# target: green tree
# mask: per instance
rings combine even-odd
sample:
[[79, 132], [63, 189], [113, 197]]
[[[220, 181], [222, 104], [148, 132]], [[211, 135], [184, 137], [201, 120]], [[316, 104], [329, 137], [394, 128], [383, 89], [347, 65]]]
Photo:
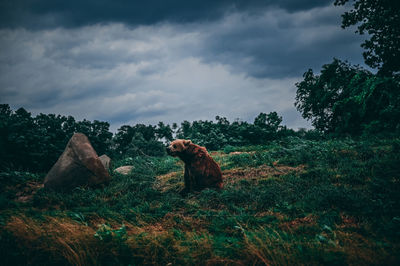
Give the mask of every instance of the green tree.
[[170, 125], [166, 125], [162, 122], [160, 121], [157, 126], [156, 129], [156, 135], [159, 140], [161, 140], [172, 141], [173, 139], [173, 130], [172, 130]]
[[7, 168], [8, 164], [10, 155], [9, 152], [11, 149], [10, 144], [8, 140], [9, 136], [9, 128], [11, 121], [12, 110], [8, 104], [0, 104], [0, 170], [3, 169]]
[[296, 84], [297, 88], [296, 99], [295, 105], [305, 119], [311, 120], [314, 127], [320, 131], [327, 133], [333, 133], [337, 135], [358, 135], [369, 132], [394, 132], [398, 130], [400, 121], [399, 117], [400, 105], [400, 87], [398, 79], [391, 77], [385, 77], [373, 75], [372, 73], [357, 66], [353, 66], [348, 63], [335, 59], [332, 63], [323, 66], [320, 75], [315, 75], [311, 69], [306, 72], [303, 76], [304, 80]]
[[185, 120], [181, 123], [181, 127], [177, 130], [177, 138], [185, 139], [190, 137], [192, 132], [192, 126], [190, 122]]
[[[363, 34], [367, 33], [370, 37], [361, 46], [366, 50], [363, 54], [366, 64], [373, 68], [378, 68], [381, 74], [390, 76], [394, 73], [399, 73], [400, 69], [400, 1], [396, 0], [353, 0], [353, 9], [342, 14], [342, 27], [346, 28], [354, 25], [358, 25], [358, 29], [355, 33]], [[334, 5], [344, 5], [351, 0], [336, 0]]]
[[30, 113], [23, 108], [19, 108], [18, 110], [11, 114], [9, 122], [7, 126], [7, 142], [8, 164], [14, 168], [23, 170], [28, 169], [38, 170], [43, 163], [44, 158], [42, 156], [42, 150], [40, 144], [40, 136], [37, 132], [37, 127]]
[[96, 120], [92, 122], [88, 120], [84, 119], [84, 120], [76, 122], [75, 125], [74, 132], [78, 132], [82, 133], [86, 135], [90, 141], [93, 147], [99, 156], [103, 154], [109, 153], [109, 149], [111, 140], [113, 135], [109, 130], [110, 125], [108, 122], [104, 122]]
[[134, 131], [132, 127], [128, 125], [122, 125], [117, 131], [113, 139], [115, 155], [120, 156], [127, 151], [128, 147], [131, 142], [134, 135]]
[[304, 80], [295, 84], [297, 87], [295, 106], [301, 113], [304, 118], [312, 121], [312, 125], [317, 129], [323, 132], [328, 133], [334, 131], [337, 126], [342, 123], [342, 117], [335, 112], [337, 102], [342, 100], [348, 96], [348, 85], [355, 75], [369, 75], [369, 73], [357, 67], [353, 67], [347, 63], [334, 58], [334, 61], [330, 64], [323, 65], [320, 75], [314, 75], [313, 69], [309, 69], [303, 76]]
[[[161, 140], [160, 130], [158, 132], [155, 126], [149, 125], [138, 124], [133, 126], [125, 125], [121, 126], [116, 134], [113, 139], [115, 154], [117, 156], [122, 156], [127, 155], [132, 156], [143, 155], [143, 154], [156, 156], [165, 155], [165, 148]], [[169, 128], [169, 126], [162, 125], [166, 128]]]
[[278, 112], [271, 112], [268, 114], [264, 113], [260, 113], [255, 119], [254, 121], [254, 125], [264, 129], [270, 132], [275, 133], [279, 130], [282, 119], [277, 113]]
[[42, 160], [38, 168], [45, 171], [51, 168], [53, 164], [57, 161], [58, 157], [62, 154], [68, 141], [72, 135], [72, 133], [68, 134], [66, 132], [63, 128], [63, 125], [67, 119], [65, 116], [50, 114], [46, 115], [41, 113], [34, 118], [34, 122], [38, 128], [35, 133], [38, 137]]
[[254, 144], [263, 143], [267, 141], [271, 140], [277, 137], [278, 130], [281, 128], [282, 117], [279, 117], [276, 112], [271, 112], [268, 114], [264, 113], [260, 113], [255, 119], [253, 125], [249, 126], [247, 132], [250, 142]]
[[110, 152], [110, 145], [113, 135], [110, 131], [109, 133], [110, 124], [107, 122], [102, 121], [94, 120], [91, 125], [91, 131], [88, 137], [97, 153], [100, 157], [102, 154], [106, 154]]

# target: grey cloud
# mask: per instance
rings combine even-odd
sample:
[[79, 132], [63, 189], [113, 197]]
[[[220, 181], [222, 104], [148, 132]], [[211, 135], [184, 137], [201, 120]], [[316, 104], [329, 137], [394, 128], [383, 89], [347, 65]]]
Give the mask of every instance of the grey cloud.
[[273, 77], [277, 78], [290, 76], [291, 77], [300, 76], [309, 68], [319, 69], [322, 64], [330, 62], [333, 57], [337, 57], [347, 59], [354, 63], [362, 64], [363, 60], [360, 51], [360, 45], [362, 38], [340, 28], [340, 15], [344, 10], [332, 7], [323, 7], [295, 13], [290, 13], [281, 9], [271, 9], [261, 15], [249, 17], [246, 13], [238, 13], [228, 16], [224, 23], [218, 24], [215, 29], [211, 27], [206, 30], [209, 34], [201, 53], [207, 62], [223, 62], [229, 65], [234, 72], [241, 72], [244, 68], [249, 75], [256, 77]]
[[33, 29], [64, 27], [77, 27], [102, 23], [123, 23], [134, 26], [141, 25], [150, 25], [167, 21], [181, 23], [186, 23], [217, 20], [229, 12], [236, 11], [257, 13], [261, 9], [272, 7], [282, 8], [291, 12], [327, 5], [333, 1], [331, 0], [221, 0], [217, 1], [213, 0], [172, 0], [168, 1], [162, 0], [133, 1], [127, 0], [111, 0], [101, 1], [87, 0], [83, 1], [73, 0], [68, 1], [58, 0], [15, 0], [11, 1], [3, 0], [0, 3], [0, 27], [23, 27]]
[[297, 11], [274, 7], [256, 12], [233, 12], [213, 21], [181, 24], [171, 23], [160, 23], [148, 26], [130, 27], [120, 23], [99, 24], [77, 28], [58, 28], [42, 30], [10, 29], [0, 30], [0, 102], [10, 103], [13, 108], [24, 107], [36, 113], [42, 112], [72, 115], [78, 119], [94, 119], [110, 121], [114, 130], [121, 124], [135, 123], [180, 122], [184, 120], [212, 119], [217, 115], [225, 116], [232, 121], [236, 118], [251, 121], [261, 112], [275, 111], [284, 116], [284, 122], [290, 127], [309, 127], [309, 123], [303, 120], [293, 106], [295, 91], [294, 83], [300, 80], [303, 72], [312, 67], [318, 70], [323, 63], [328, 63], [334, 56], [357, 63], [361, 56], [359, 38], [340, 29], [338, 16], [342, 12], [334, 7], [320, 7], [309, 10]]

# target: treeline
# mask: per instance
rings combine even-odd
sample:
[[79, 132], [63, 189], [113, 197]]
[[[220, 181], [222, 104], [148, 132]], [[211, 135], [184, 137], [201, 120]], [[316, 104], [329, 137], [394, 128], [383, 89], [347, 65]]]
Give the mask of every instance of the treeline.
[[165, 155], [165, 144], [175, 138], [186, 138], [211, 150], [221, 149], [228, 145], [236, 146], [241, 145], [262, 144], [286, 136], [298, 136], [310, 138], [317, 138], [322, 135], [314, 131], [301, 130], [296, 132], [281, 125], [282, 119], [275, 111], [268, 114], [260, 113], [255, 119], [253, 124], [243, 121], [230, 122], [224, 117], [217, 116], [215, 121], [206, 121], [182, 122], [180, 126], [176, 124], [170, 125], [160, 122], [156, 125], [124, 125], [119, 128], [116, 134], [111, 133], [109, 123], [95, 120], [91, 121], [86, 120], [76, 121], [74, 117], [51, 114], [40, 114], [34, 117], [23, 108], [13, 111], [8, 104], [0, 104], [0, 170], [10, 169], [36, 171], [48, 171], [62, 153], [68, 141], [75, 132], [80, 132], [86, 134], [99, 155], [106, 154], [116, 159], [128, 156], [136, 156], [140, 155], [159, 156]]
[[71, 116], [65, 116], [50, 114], [40, 114], [34, 117], [23, 108], [21, 108], [13, 112], [7, 104], [0, 104], [0, 170], [8, 169], [38, 171], [48, 171], [64, 150], [67, 143], [71, 136], [76, 132], [82, 132], [88, 136], [93, 146], [99, 154], [108, 153], [110, 149], [113, 134], [109, 130], [109, 125], [107, 122], [95, 121], [92, 122], [87, 120], [77, 121]]

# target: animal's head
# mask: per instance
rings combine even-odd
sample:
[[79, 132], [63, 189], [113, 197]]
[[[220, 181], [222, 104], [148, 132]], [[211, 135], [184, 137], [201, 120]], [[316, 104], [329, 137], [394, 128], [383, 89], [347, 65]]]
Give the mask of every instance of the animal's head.
[[173, 156], [177, 156], [183, 153], [189, 146], [192, 143], [191, 140], [179, 139], [172, 141], [168, 147], [167, 148], [167, 152], [168, 154]]

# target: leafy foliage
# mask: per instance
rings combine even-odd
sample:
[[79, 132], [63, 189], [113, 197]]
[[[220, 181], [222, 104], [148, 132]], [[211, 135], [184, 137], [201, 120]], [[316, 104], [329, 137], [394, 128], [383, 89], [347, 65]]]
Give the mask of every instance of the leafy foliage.
[[295, 105], [304, 118], [311, 119], [316, 129], [326, 133], [333, 133], [337, 135], [356, 135], [376, 133], [392, 133], [399, 132], [400, 128], [400, 81], [398, 77], [383, 77], [375, 75], [357, 66], [352, 66], [335, 58], [332, 63], [323, 66], [320, 75], [315, 75], [311, 69], [306, 72], [303, 76], [304, 80], [296, 84], [297, 88], [296, 101]]
[[[383, 0], [354, 0], [353, 9], [342, 14], [342, 27], [346, 28], [354, 25], [358, 25], [357, 33], [362, 34], [367, 33], [370, 37], [361, 46], [366, 50], [363, 54], [366, 64], [373, 68], [379, 68], [381, 74], [385, 76], [390, 76], [397, 72], [398, 74], [400, 70], [400, 5], [399, 1]], [[345, 5], [350, 0], [336, 0], [334, 5]]]

